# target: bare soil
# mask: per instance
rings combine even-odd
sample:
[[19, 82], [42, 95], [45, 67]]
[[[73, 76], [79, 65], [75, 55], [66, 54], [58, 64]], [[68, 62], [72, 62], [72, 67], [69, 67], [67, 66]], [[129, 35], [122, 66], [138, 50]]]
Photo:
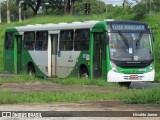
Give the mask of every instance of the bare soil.
[[88, 85], [90, 86], [84, 85], [85, 86], [75, 85], [64, 85], [55, 83], [51, 83], [45, 82], [47, 83], [37, 82], [30, 82], [28, 83], [1, 83], [0, 86], [0, 91], [5, 91], [22, 92], [70, 92], [68, 93], [75, 92], [83, 92], [87, 91], [89, 92], [93, 91], [98, 92], [105, 92], [109, 91], [114, 92], [124, 92], [127, 90], [122, 90], [122, 89], [106, 87], [96, 86], [92, 86]]

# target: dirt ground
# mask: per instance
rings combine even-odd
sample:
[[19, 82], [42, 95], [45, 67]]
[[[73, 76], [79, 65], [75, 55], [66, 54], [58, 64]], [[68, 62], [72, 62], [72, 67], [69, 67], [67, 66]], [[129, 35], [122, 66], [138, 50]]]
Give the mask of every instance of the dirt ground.
[[85, 86], [75, 85], [65, 85], [54, 83], [49, 83], [45, 82], [47, 83], [35, 82], [30, 82], [28, 83], [1, 83], [0, 86], [0, 91], [5, 91], [22, 92], [47, 92], [45, 91], [52, 92], [83, 92], [87, 91], [104, 92], [110, 91], [113, 92], [123, 92], [122, 88], [121, 90], [117, 88], [113, 88], [97, 86], [92, 86], [88, 85], [90, 86], [84, 85]]
[[[125, 104], [124, 102], [120, 101], [82, 101], [78, 102], [64, 102], [44, 103], [37, 103], [17, 104], [1, 104], [0, 107], [0, 111], [160, 111], [160, 105], [145, 105]], [[115, 92], [125, 92], [128, 90], [124, 90], [116, 88], [112, 88], [97, 86], [89, 86], [69, 85], [64, 85], [53, 83], [47, 83], [33, 82], [31, 83], [1, 83], [0, 86], [0, 91], [4, 91], [23, 92], [47, 92], [45, 91], [54, 92], [66, 92], [93, 91], [104, 92], [108, 91]], [[87, 120], [114, 120], [140, 120], [138, 119], [145, 120], [160, 120], [160, 117], [144, 117], [146, 118], [138, 117], [131, 117], [113, 118], [99, 117], [101, 118], [93, 117], [89, 117], [85, 118], [79, 117], [66, 117], [68, 118], [60, 117], [57, 118], [53, 117], [55, 118], [43, 118], [43, 120], [63, 120], [65, 119], [70, 120], [68, 119], [74, 120], [78, 120], [82, 119]], [[3, 117], [3, 120], [8, 120], [7, 118], [5, 119]], [[18, 120], [23, 120], [22, 118], [20, 119], [15, 119]]]

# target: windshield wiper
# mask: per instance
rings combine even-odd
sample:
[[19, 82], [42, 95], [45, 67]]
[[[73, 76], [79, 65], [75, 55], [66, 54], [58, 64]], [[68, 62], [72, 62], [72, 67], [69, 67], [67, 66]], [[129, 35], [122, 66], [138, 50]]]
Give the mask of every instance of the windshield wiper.
[[129, 45], [127, 40], [124, 36], [119, 30], [118, 32], [119, 34], [127, 47], [129, 48]]

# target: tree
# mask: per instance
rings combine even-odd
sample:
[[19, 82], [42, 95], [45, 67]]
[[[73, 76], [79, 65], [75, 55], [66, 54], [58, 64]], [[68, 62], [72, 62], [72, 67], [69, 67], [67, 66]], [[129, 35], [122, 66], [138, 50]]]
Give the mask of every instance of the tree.
[[76, 0], [74, 6], [75, 4], [74, 9], [74, 13], [77, 15], [84, 15], [85, 14], [84, 10], [85, 8], [85, 4], [88, 3], [90, 4], [90, 14], [99, 14], [107, 12], [106, 11], [106, 9], [107, 7], [105, 3], [100, 1], [94, 0], [90, 0], [90, 2], [88, 2], [80, 0]]
[[74, 11], [74, 4], [75, 0], [71, 0], [70, 9], [70, 15], [73, 15]]
[[146, 5], [143, 3], [141, 2], [139, 3], [132, 8], [134, 9], [132, 9], [135, 14], [135, 18], [136, 20], [140, 20], [144, 19], [145, 15], [146, 17], [147, 12]]
[[[42, 1], [44, 0], [25, 0], [22, 5], [23, 5], [24, 8], [28, 7], [27, 6], [31, 8], [33, 12], [34, 17], [36, 15], [37, 15], [38, 10], [39, 11], [41, 4], [42, 6]], [[17, 2], [18, 2], [22, 0], [17, 0]]]
[[7, 5], [7, 23], [10, 23], [10, 9], [9, 5], [10, 1], [8, 0], [6, 1]]
[[55, 15], [60, 15], [64, 14], [65, 10], [64, 12], [64, 2], [61, 0], [45, 0], [45, 3], [43, 0], [41, 7], [43, 9], [39, 10], [42, 11], [39, 13], [52, 15], [54, 14]]
[[71, 15], [73, 15], [74, 11], [74, 6], [75, 0], [64, 0], [64, 12], [65, 16], [67, 13]]
[[[68, 14], [66, 13], [73, 15], [74, 5], [75, 0], [25, 0], [24, 4], [23, 2], [23, 7], [25, 8], [30, 7], [32, 9], [34, 17], [36, 14], [37, 16], [38, 10], [39, 12], [40, 7], [43, 7], [43, 13], [45, 13], [44, 10], [45, 10], [47, 14], [52, 14], [50, 13], [54, 14], [61, 14], [61, 12], [59, 13], [58, 12], [59, 9], [61, 11], [62, 7], [64, 7], [64, 14]], [[17, 0], [18, 2], [22, 0]], [[56, 11], [57, 11], [57, 13], [53, 12]]]
[[140, 3], [145, 5], [146, 8], [145, 8], [149, 14], [150, 12], [155, 13], [160, 12], [160, 6], [159, 8], [160, 4], [160, 1], [158, 0], [142, 0]]

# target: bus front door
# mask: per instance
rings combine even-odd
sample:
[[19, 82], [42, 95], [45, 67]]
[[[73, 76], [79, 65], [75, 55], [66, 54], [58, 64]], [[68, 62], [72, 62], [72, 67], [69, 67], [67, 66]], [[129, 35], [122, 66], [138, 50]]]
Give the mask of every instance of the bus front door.
[[57, 63], [57, 53], [58, 39], [58, 34], [52, 34], [51, 37], [51, 76], [56, 77]]
[[21, 56], [22, 52], [22, 35], [17, 35], [15, 36], [16, 38], [16, 42], [17, 44], [16, 49], [17, 47], [16, 52], [17, 56], [17, 60], [15, 60], [17, 69], [16, 72], [17, 73], [21, 73], [22, 71], [22, 54]]
[[94, 36], [94, 45], [93, 50], [94, 48], [93, 53], [93, 77], [96, 78], [103, 76], [102, 75], [102, 50], [103, 52], [102, 47], [102, 39], [103, 33], [99, 32], [96, 33], [95, 32], [93, 38]]

